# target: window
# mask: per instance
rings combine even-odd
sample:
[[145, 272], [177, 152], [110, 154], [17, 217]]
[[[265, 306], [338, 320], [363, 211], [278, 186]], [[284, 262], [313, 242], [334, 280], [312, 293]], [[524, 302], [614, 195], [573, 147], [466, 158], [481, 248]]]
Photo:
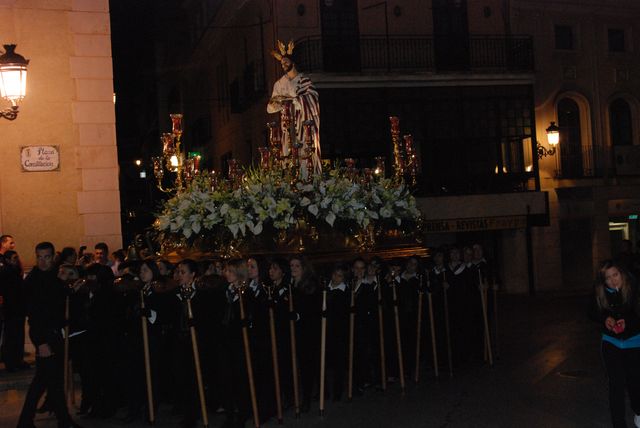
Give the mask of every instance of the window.
[[632, 129], [631, 110], [628, 103], [624, 99], [618, 98], [611, 103], [609, 108], [610, 120], [610, 132], [612, 145], [617, 146], [632, 145]]
[[625, 52], [625, 31], [622, 29], [613, 29], [609, 28], [608, 31], [608, 48], [609, 52]]
[[230, 118], [230, 86], [228, 83], [228, 69], [226, 60], [216, 66], [216, 93], [218, 113], [220, 114], [222, 124], [226, 124]]
[[562, 176], [568, 178], [583, 177], [583, 154], [580, 117], [580, 110], [578, 105], [572, 98], [564, 98], [559, 101], [557, 106], [558, 114], [558, 125], [560, 128], [560, 143], [561, 160]]
[[566, 50], [574, 50], [573, 31], [573, 27], [566, 25], [555, 25], [555, 49]]

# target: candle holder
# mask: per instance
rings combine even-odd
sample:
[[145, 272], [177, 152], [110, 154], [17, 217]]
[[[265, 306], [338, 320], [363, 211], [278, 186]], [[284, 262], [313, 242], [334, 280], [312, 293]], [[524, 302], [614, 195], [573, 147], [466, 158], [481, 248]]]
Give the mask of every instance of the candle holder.
[[370, 168], [364, 168], [362, 171], [362, 184], [368, 188], [373, 180], [374, 171]]
[[315, 153], [315, 144], [314, 140], [315, 126], [315, 122], [312, 120], [307, 120], [303, 122], [304, 132], [304, 138], [303, 159], [305, 160], [306, 172], [305, 170], [306, 176], [305, 177], [307, 181], [311, 181], [314, 168], [313, 161], [313, 156]]
[[357, 172], [355, 167], [356, 161], [355, 159], [351, 158], [346, 158], [345, 160], [344, 158], [345, 166], [345, 174], [349, 179], [353, 181], [355, 178]]
[[283, 154], [282, 139], [281, 128], [276, 121], [267, 123], [267, 127], [269, 128], [269, 143], [271, 154], [272, 161], [275, 163], [281, 160]]
[[172, 123], [172, 134], [178, 139], [180, 139], [182, 134], [182, 123], [183, 115], [181, 114], [170, 114], [170, 116]]
[[296, 138], [295, 127], [295, 120], [292, 114], [292, 103], [290, 100], [282, 101], [282, 112], [281, 117], [283, 134], [282, 137], [282, 142], [283, 150], [282, 155], [285, 156], [289, 155], [290, 150], [293, 148]]
[[260, 168], [264, 170], [268, 170], [271, 166], [271, 153], [268, 147], [259, 147], [258, 150], [260, 154]]
[[[182, 147], [182, 142], [181, 138], [183, 134], [182, 122], [183, 118], [183, 114], [170, 114], [172, 126], [172, 132], [168, 133], [163, 133], [160, 138], [162, 147], [162, 155], [152, 159], [153, 163], [154, 175], [157, 181], [157, 185], [158, 189], [165, 193], [178, 192], [184, 189], [185, 185], [191, 182], [200, 171], [200, 156], [198, 156], [186, 159]], [[175, 174], [175, 182], [169, 187], [164, 187], [163, 181], [165, 177], [164, 169]]]
[[399, 118], [396, 116], [391, 116], [390, 118], [392, 143], [393, 144], [394, 166], [394, 177], [395, 181], [399, 183], [401, 181], [404, 174], [404, 168], [405, 168], [401, 144], [399, 124]]
[[374, 158], [375, 162], [376, 162], [376, 166], [373, 172], [374, 172], [375, 176], [381, 178], [385, 178], [386, 174], [385, 165], [386, 158], [382, 156], [379, 156]]
[[239, 164], [236, 159], [228, 159], [228, 179], [234, 189], [237, 189], [241, 184], [243, 179], [243, 175]]
[[216, 171], [211, 171], [209, 175], [209, 183], [210, 191], [213, 192], [219, 187], [219, 182], [218, 175]]
[[408, 134], [403, 137], [404, 141], [406, 157], [406, 166], [408, 169], [411, 176], [411, 183], [414, 187], [416, 184], [416, 176], [418, 169], [418, 160], [416, 155], [412, 135]]
[[175, 152], [174, 139], [174, 135], [171, 133], [163, 133], [161, 137], [162, 144], [163, 148], [163, 154], [166, 156], [171, 156], [176, 153]]

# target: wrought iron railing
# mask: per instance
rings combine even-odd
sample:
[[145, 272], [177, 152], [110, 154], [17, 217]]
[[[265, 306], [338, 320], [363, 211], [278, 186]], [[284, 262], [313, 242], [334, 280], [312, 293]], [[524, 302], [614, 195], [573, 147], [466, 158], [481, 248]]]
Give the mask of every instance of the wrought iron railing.
[[627, 175], [640, 175], [640, 145], [626, 145], [624, 146], [615, 146], [613, 149], [613, 153], [616, 173], [618, 176]]
[[604, 145], [593, 145], [573, 146], [566, 144], [560, 144], [559, 163], [560, 168], [558, 174], [560, 178], [578, 178], [601, 177], [604, 175], [606, 164], [606, 156], [609, 154]]
[[[354, 71], [354, 62], [361, 72], [408, 71], [438, 71], [438, 61], [435, 51], [434, 36], [362, 36], [358, 39], [356, 49], [360, 53], [360, 57], [346, 65], [344, 71]], [[531, 36], [487, 36], [469, 36], [468, 52], [458, 65], [460, 70], [469, 70], [475, 72], [531, 72], [534, 68], [533, 43]], [[332, 52], [323, 50], [322, 36], [311, 36], [297, 40], [295, 59], [300, 69], [306, 72], [328, 72], [325, 62]], [[331, 61], [330, 71], [342, 71], [336, 68], [335, 62]], [[452, 71], [451, 63], [447, 63], [447, 70]]]
[[533, 51], [533, 39], [529, 36], [474, 36], [469, 39], [470, 68], [473, 70], [503, 70], [515, 72], [522, 71], [533, 71], [534, 66]]

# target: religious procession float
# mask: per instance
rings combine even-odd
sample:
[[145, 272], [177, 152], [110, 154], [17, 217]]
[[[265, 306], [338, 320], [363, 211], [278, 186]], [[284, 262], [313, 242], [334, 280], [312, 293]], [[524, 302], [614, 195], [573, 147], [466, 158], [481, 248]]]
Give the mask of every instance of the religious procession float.
[[304, 252], [318, 259], [336, 260], [336, 256], [366, 252], [386, 258], [412, 254], [425, 255], [426, 251], [422, 245], [421, 215], [411, 191], [416, 181], [417, 160], [411, 135], [401, 136], [398, 117], [390, 117], [390, 135], [393, 148], [392, 173], [387, 175], [384, 157], [375, 157], [375, 168], [357, 169], [355, 159], [321, 160], [320, 156], [318, 95], [311, 81], [296, 69], [290, 58], [294, 46], [279, 43], [279, 52], [271, 52], [281, 63], [285, 74], [275, 85], [267, 110], [271, 113], [279, 113], [280, 121], [269, 123], [269, 147], [259, 147], [260, 158], [257, 166], [241, 166], [236, 159], [229, 160], [227, 174], [200, 169], [201, 156], [185, 157], [182, 145], [182, 114], [171, 114], [172, 132], [162, 135], [163, 154], [153, 159], [154, 173], [159, 189], [173, 195], [163, 203], [154, 225], [163, 255], [176, 258], [237, 257], [249, 254], [288, 254]]

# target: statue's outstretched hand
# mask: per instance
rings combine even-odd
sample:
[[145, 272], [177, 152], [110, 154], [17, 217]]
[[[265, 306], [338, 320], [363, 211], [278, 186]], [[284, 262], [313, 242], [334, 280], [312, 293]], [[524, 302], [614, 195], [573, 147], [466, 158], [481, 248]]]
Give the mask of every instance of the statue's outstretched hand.
[[282, 103], [286, 101], [291, 101], [295, 98], [282, 95], [275, 95], [270, 99], [270, 103], [278, 103], [278, 104]]

